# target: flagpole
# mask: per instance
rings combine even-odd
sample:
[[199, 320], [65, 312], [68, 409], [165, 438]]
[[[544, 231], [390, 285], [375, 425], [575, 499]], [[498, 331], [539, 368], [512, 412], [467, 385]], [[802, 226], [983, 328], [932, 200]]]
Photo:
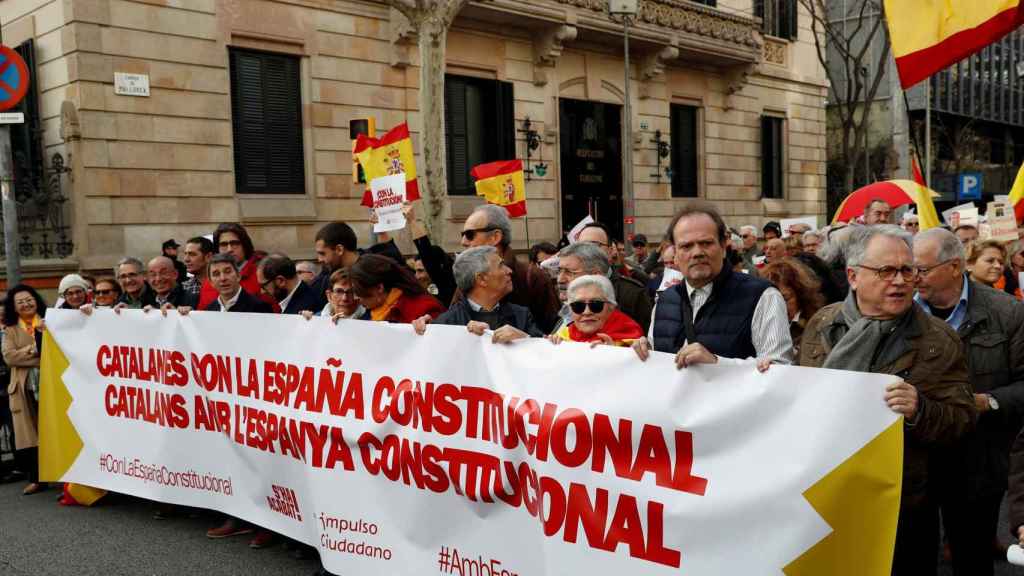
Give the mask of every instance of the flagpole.
[[925, 96], [926, 104], [925, 143], [925, 182], [927, 187], [931, 189], [930, 181], [932, 173], [931, 138], [931, 100], [930, 75], [926, 80]]

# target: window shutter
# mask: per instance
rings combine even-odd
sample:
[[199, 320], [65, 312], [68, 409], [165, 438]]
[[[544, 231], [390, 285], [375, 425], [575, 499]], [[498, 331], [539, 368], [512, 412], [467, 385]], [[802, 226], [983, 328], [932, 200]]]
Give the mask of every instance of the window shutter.
[[515, 142], [516, 131], [514, 109], [514, 85], [509, 82], [496, 81], [495, 132], [494, 136], [495, 146], [495, 156], [488, 161], [511, 160], [517, 158]]
[[698, 111], [696, 107], [681, 105], [672, 105], [671, 110], [671, 153], [672, 179], [671, 183], [672, 197], [697, 197], [699, 188], [699, 174], [697, 150], [697, 140], [698, 134], [697, 125]]
[[795, 41], [798, 37], [799, 7], [797, 0], [785, 0], [788, 11], [788, 15], [787, 24], [788, 28], [787, 33], [783, 36]]
[[763, 116], [762, 121], [762, 198], [783, 198], [784, 194], [783, 185], [783, 140], [782, 135], [783, 119]]
[[25, 122], [10, 125], [11, 143], [16, 195], [22, 198], [42, 182], [45, 159], [43, 155], [41, 122], [39, 110], [37, 75], [35, 60], [34, 39], [28, 39], [14, 49], [24, 60], [29, 73], [29, 88], [23, 100], [11, 111], [24, 113]]
[[301, 194], [305, 192], [305, 170], [302, 134], [299, 62], [296, 57], [232, 49], [231, 56], [232, 98], [236, 187], [238, 193], [286, 193]]
[[469, 161], [467, 119], [466, 83], [458, 78], [446, 77], [445, 87], [446, 144], [447, 150], [448, 194], [466, 194], [469, 187]]

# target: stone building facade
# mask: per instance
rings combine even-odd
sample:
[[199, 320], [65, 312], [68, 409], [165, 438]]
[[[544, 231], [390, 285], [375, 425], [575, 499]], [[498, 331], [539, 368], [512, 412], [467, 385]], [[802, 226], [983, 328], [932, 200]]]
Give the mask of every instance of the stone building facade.
[[[70, 170], [63, 176], [68, 232], [73, 247], [64, 259], [34, 255], [24, 260], [27, 275], [108, 268], [122, 255], [152, 256], [164, 240], [208, 233], [221, 221], [240, 221], [250, 229], [258, 248], [311, 257], [314, 234], [325, 221], [348, 220], [368, 242], [368, 212], [360, 204], [363, 185], [353, 183], [351, 120], [374, 117], [378, 133], [406, 121], [419, 154], [418, 49], [406, 20], [380, 0], [6, 0], [0, 4], [3, 42], [11, 47], [32, 43], [42, 159], [60, 152]], [[692, 195], [714, 201], [733, 225], [825, 213], [825, 79], [815, 54], [808, 14], [793, 14], [785, 39], [761, 17], [773, 0], [640, 0], [641, 13], [631, 29], [633, 160], [636, 230], [659, 239], [677, 206]], [[448, 33], [446, 87], [467, 101], [448, 104], [483, 122], [448, 128], [471, 149], [466, 158], [449, 159], [449, 183], [465, 169], [475, 150], [494, 150], [493, 142], [505, 141], [533, 170], [527, 187], [529, 218], [515, 220], [515, 248], [525, 249], [529, 241], [555, 240], [589, 209], [617, 229], [622, 227], [621, 133], [624, 90], [622, 26], [608, 17], [605, 0], [492, 0], [467, 3]], [[294, 187], [257, 193], [240, 191], [235, 93], [243, 75], [233, 73], [234, 54], [271, 55], [295, 64], [295, 105], [301, 153], [291, 165]], [[450, 194], [444, 208], [447, 247], [455, 248], [462, 220], [479, 201], [474, 196]], [[149, 96], [119, 94], [114, 80], [117, 73], [143, 75], [149, 82]]]

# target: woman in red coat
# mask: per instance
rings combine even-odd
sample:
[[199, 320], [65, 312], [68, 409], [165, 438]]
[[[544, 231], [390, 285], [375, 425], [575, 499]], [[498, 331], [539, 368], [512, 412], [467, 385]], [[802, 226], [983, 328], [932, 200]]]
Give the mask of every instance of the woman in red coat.
[[446, 309], [439, 301], [428, 293], [416, 279], [412, 272], [390, 258], [374, 254], [364, 254], [351, 268], [349, 274], [353, 289], [363, 305], [368, 311], [369, 319], [397, 323], [409, 323], [425, 314], [435, 318]]

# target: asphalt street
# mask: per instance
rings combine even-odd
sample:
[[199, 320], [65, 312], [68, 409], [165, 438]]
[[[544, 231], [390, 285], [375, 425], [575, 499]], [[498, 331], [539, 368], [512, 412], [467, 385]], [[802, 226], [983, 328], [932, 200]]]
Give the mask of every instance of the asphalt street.
[[23, 483], [0, 485], [0, 576], [179, 576], [183, 574], [222, 576], [310, 576], [319, 565], [314, 559], [296, 560], [282, 544], [254, 551], [248, 547], [249, 536], [239, 536], [224, 540], [210, 540], [204, 535], [207, 528], [218, 524], [218, 518], [211, 514], [162, 520], [153, 520], [154, 505], [147, 501], [121, 496], [93, 508], [65, 507], [57, 504], [55, 489], [27, 497], [21, 495]]
[[[90, 509], [60, 506], [55, 502], [56, 491], [52, 490], [28, 497], [21, 496], [22, 483], [0, 485], [0, 576], [178, 576], [182, 574], [207, 574], [221, 576], [310, 576], [318, 566], [315, 559], [296, 559], [281, 543], [265, 549], [253, 550], [248, 547], [249, 536], [241, 536], [223, 540], [211, 540], [205, 537], [206, 529], [218, 523], [218, 517], [212, 513], [199, 513], [162, 520], [153, 519], [154, 503], [123, 496], [110, 497], [102, 504]], [[996, 576], [1024, 576], [1024, 567], [1013, 567], [1004, 562], [996, 564]], [[1000, 528], [1002, 540], [1009, 541], [1004, 509]], [[940, 569], [941, 576], [953, 576], [947, 565]]]

